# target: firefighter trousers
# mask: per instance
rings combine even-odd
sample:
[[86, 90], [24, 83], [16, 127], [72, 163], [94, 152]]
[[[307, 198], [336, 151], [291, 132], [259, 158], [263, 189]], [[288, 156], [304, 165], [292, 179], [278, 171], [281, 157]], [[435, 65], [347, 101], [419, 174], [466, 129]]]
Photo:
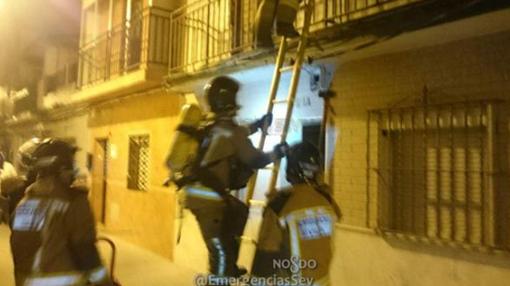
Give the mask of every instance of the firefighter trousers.
[[237, 277], [240, 273], [236, 263], [239, 255], [240, 241], [248, 216], [248, 207], [235, 197], [228, 195], [223, 197], [211, 189], [198, 185], [185, 187], [186, 195], [186, 206], [194, 215], [198, 223], [209, 254], [209, 270], [211, 274], [221, 277]]

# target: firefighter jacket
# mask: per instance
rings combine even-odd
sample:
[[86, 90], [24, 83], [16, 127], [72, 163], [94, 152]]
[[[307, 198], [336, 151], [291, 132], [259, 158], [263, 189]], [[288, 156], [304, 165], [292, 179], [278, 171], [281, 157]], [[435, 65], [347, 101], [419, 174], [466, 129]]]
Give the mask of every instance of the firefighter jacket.
[[11, 176], [0, 179], [0, 216], [3, 222], [8, 224], [11, 216], [15, 208], [20, 201], [23, 197], [25, 190], [27, 186], [27, 180], [22, 176]]
[[334, 225], [338, 218], [333, 207], [328, 200], [311, 186], [304, 184], [292, 186], [292, 190], [279, 191], [274, 198], [270, 199], [264, 212], [262, 225], [260, 230], [258, 244], [252, 271], [255, 276], [264, 277], [276, 276], [291, 279], [287, 284], [296, 285], [329, 285], [329, 268], [333, 251], [332, 246], [334, 229]]
[[238, 125], [230, 119], [221, 119], [213, 124], [208, 137], [209, 142], [200, 164], [201, 173], [199, 177], [201, 183], [206, 186], [217, 191], [228, 189], [232, 190], [239, 189], [245, 186], [252, 174], [254, 169], [262, 168], [273, 160], [271, 155], [261, 152], [255, 148], [248, 137], [250, 134], [250, 128]]
[[35, 183], [28, 187], [25, 196], [16, 208], [12, 220], [11, 249], [14, 261], [16, 285], [50, 285], [54, 286], [67, 285], [84, 285], [88, 283], [95, 285], [109, 285], [109, 278], [106, 270], [101, 264], [98, 251], [95, 246], [96, 236], [95, 221], [87, 197], [87, 192], [83, 189], [71, 188], [63, 185], [53, 177], [37, 178]]

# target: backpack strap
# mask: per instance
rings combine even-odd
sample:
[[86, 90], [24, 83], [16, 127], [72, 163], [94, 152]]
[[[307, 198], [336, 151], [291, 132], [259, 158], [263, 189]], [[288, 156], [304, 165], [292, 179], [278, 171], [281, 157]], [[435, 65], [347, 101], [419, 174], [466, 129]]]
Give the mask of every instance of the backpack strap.
[[202, 140], [205, 135], [205, 130], [198, 128], [182, 124], [179, 124], [176, 129], [176, 130], [184, 133], [194, 138], [195, 140], [200, 141]]

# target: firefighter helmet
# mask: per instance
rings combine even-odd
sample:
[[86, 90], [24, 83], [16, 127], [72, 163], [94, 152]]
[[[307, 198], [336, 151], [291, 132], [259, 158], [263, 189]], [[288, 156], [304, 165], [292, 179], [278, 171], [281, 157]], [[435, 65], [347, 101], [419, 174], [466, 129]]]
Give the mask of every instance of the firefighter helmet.
[[27, 170], [32, 166], [33, 162], [33, 154], [34, 152], [41, 143], [41, 139], [36, 137], [35, 137], [28, 140], [19, 147], [17, 157], [18, 155], [18, 163], [17, 161], [18, 167], [19, 167], [25, 170]]
[[314, 181], [317, 179], [317, 175], [321, 173], [321, 158], [319, 150], [311, 143], [305, 141], [293, 146], [287, 151], [287, 159], [286, 174], [287, 180], [293, 184], [305, 182]]
[[49, 138], [42, 141], [32, 154], [33, 160], [33, 168], [39, 171], [59, 172], [61, 168], [70, 169], [74, 169], [74, 155], [78, 148], [64, 141], [57, 139]]
[[206, 84], [204, 88], [205, 95], [211, 111], [215, 113], [219, 113], [228, 111], [237, 110], [239, 107], [236, 102], [236, 95], [239, 89], [239, 83], [235, 80], [229, 77], [225, 76], [220, 76], [213, 79]]

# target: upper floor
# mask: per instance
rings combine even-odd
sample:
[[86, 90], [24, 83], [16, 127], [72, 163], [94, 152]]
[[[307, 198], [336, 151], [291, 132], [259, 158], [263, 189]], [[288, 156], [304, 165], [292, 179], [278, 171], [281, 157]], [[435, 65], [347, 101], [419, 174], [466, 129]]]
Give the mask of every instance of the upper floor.
[[[406, 32], [480, 13], [488, 9], [495, 9], [498, 1], [480, 1], [395, 0], [302, 0], [295, 25], [299, 30], [303, 25], [305, 3], [311, 3], [311, 21], [308, 54], [318, 57], [328, 57], [364, 47]], [[254, 26], [260, 0], [218, 0], [198, 1], [191, 1], [171, 12], [169, 70], [168, 81], [175, 82], [190, 75], [221, 67], [238, 67], [245, 64], [253, 64], [255, 59], [274, 55], [275, 51], [256, 49], [254, 41]], [[276, 46], [279, 38], [273, 37]]]
[[[169, 83], [208, 72], [216, 72], [218, 68], [224, 67], [233, 69], [257, 64], [257, 59], [263, 59], [274, 55], [274, 51], [257, 49], [254, 44], [254, 27], [259, 0], [184, 0], [174, 1], [152, 0], [81, 0], [81, 19], [76, 78], [77, 91], [65, 97], [53, 96], [45, 97], [44, 106], [51, 107], [61, 103], [101, 101], [112, 96], [140, 91], [161, 86], [164, 77]], [[312, 0], [310, 55], [321, 57], [333, 56], [363, 47], [405, 32], [493, 9], [506, 1], [468, 0], [451, 1], [429, 0]], [[299, 29], [303, 24], [303, 9], [300, 10], [295, 24]], [[276, 46], [278, 38], [274, 38]]]
[[46, 94], [60, 92], [65, 89], [69, 91], [76, 90], [77, 57], [75, 53], [78, 47], [80, 23], [80, 0], [55, 0], [50, 2], [42, 1], [35, 3], [24, 1], [10, 1], [3, 6], [0, 12], [2, 18], [1, 31], [3, 42], [0, 57], [0, 86], [3, 90], [1, 115], [7, 125], [14, 125], [36, 119], [36, 112], [42, 105], [42, 101]]
[[70, 103], [77, 103], [103, 100], [107, 97], [124, 93], [130, 93], [162, 85], [161, 81], [168, 69], [170, 21], [170, 11], [179, 5], [178, 1], [146, 0], [81, 0], [81, 25], [79, 33], [79, 44], [75, 50], [76, 60], [75, 70], [77, 92], [68, 93], [64, 96], [53, 94], [44, 98], [43, 102], [44, 108], [49, 108]]
[[[171, 16], [170, 53], [169, 71], [170, 75], [183, 72], [187, 73], [197, 71], [217, 64], [233, 57], [250, 57], [261, 53], [255, 51], [254, 34], [254, 29], [257, 11], [260, 0], [213, 0], [211, 1], [193, 1], [173, 11]], [[392, 11], [411, 5], [430, 1], [422, 0], [314, 0], [309, 2], [313, 4], [310, 30], [313, 37], [317, 38], [318, 34], [347, 23]], [[295, 23], [298, 29], [302, 27], [304, 15], [304, 1], [301, 1], [301, 8]]]

